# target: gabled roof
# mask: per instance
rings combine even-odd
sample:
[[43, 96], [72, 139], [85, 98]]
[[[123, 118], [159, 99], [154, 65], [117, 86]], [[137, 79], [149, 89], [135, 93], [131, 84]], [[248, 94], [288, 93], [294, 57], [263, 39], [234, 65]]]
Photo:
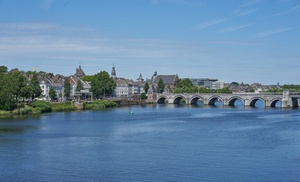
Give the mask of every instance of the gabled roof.
[[162, 79], [164, 84], [167, 85], [174, 85], [176, 80], [177, 77], [178, 79], [178, 76], [176, 75], [158, 75], [153, 79], [153, 83], [157, 85], [160, 79]]

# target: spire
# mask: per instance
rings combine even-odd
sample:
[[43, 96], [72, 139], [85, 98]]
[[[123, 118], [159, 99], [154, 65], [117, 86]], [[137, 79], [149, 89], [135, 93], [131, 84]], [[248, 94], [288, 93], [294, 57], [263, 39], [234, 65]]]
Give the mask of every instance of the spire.
[[114, 64], [113, 65], [111, 73], [111, 76], [114, 80], [116, 77], [116, 72]]
[[140, 82], [144, 81], [143, 77], [142, 79], [142, 74], [140, 72], [139, 78], [136, 80]]

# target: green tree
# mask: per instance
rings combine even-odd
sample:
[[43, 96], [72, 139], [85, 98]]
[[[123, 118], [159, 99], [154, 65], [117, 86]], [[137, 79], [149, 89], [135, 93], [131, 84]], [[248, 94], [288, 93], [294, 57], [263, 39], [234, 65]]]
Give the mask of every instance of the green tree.
[[85, 76], [81, 79], [84, 81], [92, 82], [95, 78], [95, 76], [93, 75], [89, 75]]
[[221, 89], [217, 89], [216, 88], [215, 93], [232, 93], [232, 92], [229, 87], [225, 87]]
[[149, 89], [149, 84], [150, 83], [146, 82], [143, 89], [144, 89], [145, 93], [147, 93]]
[[7, 73], [8, 69], [6, 66], [0, 66], [0, 74], [2, 74]]
[[31, 87], [28, 85], [27, 85], [21, 89], [21, 93], [20, 96], [27, 99], [31, 97], [32, 95], [31, 96], [32, 92], [32, 87]]
[[144, 100], [146, 100], [148, 98], [146, 94], [147, 93], [142, 93], [141, 95], [141, 99]]
[[176, 82], [176, 86], [174, 92], [177, 93], [195, 93], [199, 92], [199, 88], [193, 84], [193, 82], [188, 78], [184, 79], [178, 79]]
[[76, 90], [78, 92], [84, 89], [82, 81], [79, 79], [78, 78]]
[[11, 82], [8, 85], [8, 86], [11, 90], [12, 95], [14, 95], [16, 102], [22, 94], [21, 90], [27, 85], [29, 81], [25, 75], [21, 72], [17, 70], [14, 71], [10, 71], [7, 75], [7, 79]]
[[116, 87], [116, 83], [114, 79], [110, 77], [109, 73], [105, 71], [102, 71], [94, 75], [95, 78], [94, 79], [91, 83], [91, 88], [90, 90], [93, 94], [94, 98], [96, 98], [98, 99], [102, 97], [103, 96], [111, 95], [115, 89]]
[[64, 97], [69, 98], [71, 93], [71, 85], [69, 81], [69, 77], [65, 79], [64, 84]]
[[14, 99], [14, 95], [12, 93], [11, 87], [11, 83], [9, 79], [7, 74], [4, 74], [8, 71], [0, 71], [0, 110], [13, 110], [16, 106], [16, 100]]
[[52, 87], [50, 87], [49, 92], [49, 96], [52, 101], [56, 98], [57, 94], [54, 88]]
[[38, 77], [36, 71], [35, 73], [34, 71], [33, 76], [31, 80], [29, 85], [31, 89], [31, 97], [32, 99], [36, 98], [40, 96], [42, 92], [42, 90], [39, 83]]
[[158, 83], [158, 91], [159, 93], [163, 93], [165, 88], [165, 87], [164, 83], [162, 79], [160, 79]]

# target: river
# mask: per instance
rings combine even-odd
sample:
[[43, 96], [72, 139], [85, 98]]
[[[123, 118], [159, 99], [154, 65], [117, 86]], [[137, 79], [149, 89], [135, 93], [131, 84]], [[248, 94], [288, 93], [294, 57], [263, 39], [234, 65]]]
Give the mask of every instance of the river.
[[264, 107], [246, 108], [242, 106], [230, 107], [199, 107], [166, 104], [168, 105], [153, 105], [116, 108], [99, 111], [61, 112], [44, 114], [39, 116], [28, 116], [21, 118], [0, 119], [0, 181], [300, 181], [300, 113], [298, 109], [262, 108]]

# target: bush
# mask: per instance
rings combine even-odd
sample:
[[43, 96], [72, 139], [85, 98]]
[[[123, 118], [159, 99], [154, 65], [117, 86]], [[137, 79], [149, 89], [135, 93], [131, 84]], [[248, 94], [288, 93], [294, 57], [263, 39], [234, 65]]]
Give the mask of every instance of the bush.
[[59, 111], [72, 111], [77, 110], [77, 107], [76, 106], [71, 104], [71, 102], [67, 102], [65, 103], [55, 103], [51, 104], [52, 108], [52, 111], [56, 112]]
[[30, 105], [31, 107], [36, 108], [40, 108], [42, 113], [47, 112], [51, 112], [52, 110], [51, 105], [49, 102], [41, 101], [37, 101], [39, 100], [32, 102]]
[[19, 114], [24, 115], [24, 114], [28, 114], [32, 113], [32, 108], [30, 107], [26, 107], [28, 108], [23, 108], [19, 109]]
[[88, 110], [99, 110], [104, 109], [108, 107], [112, 107], [116, 106], [116, 103], [112, 101], [102, 100], [97, 100], [93, 102], [84, 102], [84, 108]]
[[42, 113], [42, 109], [39, 107], [35, 107], [37, 108], [32, 108], [32, 114], [41, 114]]
[[141, 95], [141, 99], [144, 100], [146, 100], [148, 98], [146, 94], [147, 93], [142, 93]]
[[11, 115], [12, 113], [13, 112], [9, 111], [0, 110], [0, 116], [3, 115], [3, 116], [6, 115]]

